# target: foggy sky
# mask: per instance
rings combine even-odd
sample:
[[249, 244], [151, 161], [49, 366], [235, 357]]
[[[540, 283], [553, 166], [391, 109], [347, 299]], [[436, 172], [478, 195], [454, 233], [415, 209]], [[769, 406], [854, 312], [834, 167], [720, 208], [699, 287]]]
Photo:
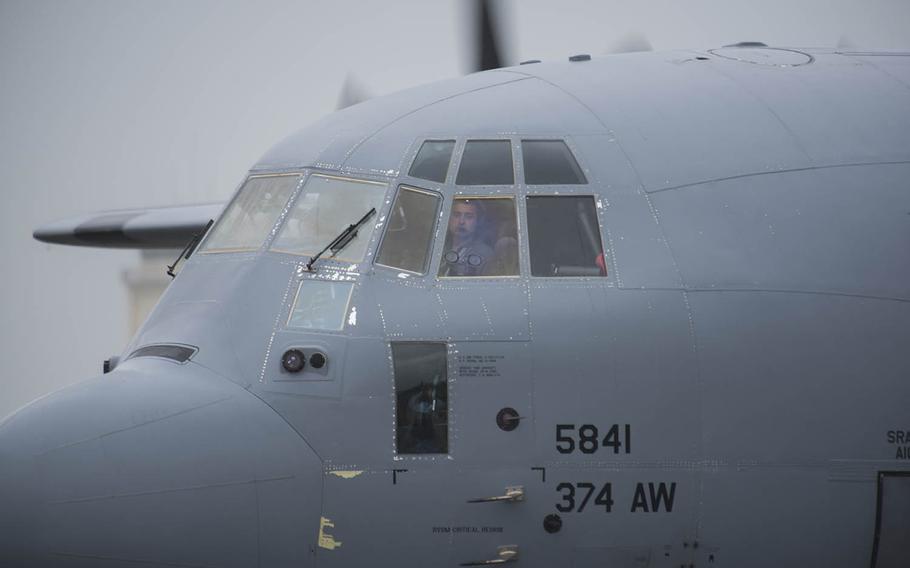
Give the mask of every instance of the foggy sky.
[[[122, 271], [138, 263], [138, 253], [45, 245], [30, 238], [35, 226], [63, 217], [104, 209], [226, 201], [247, 170], [272, 144], [334, 109], [342, 83], [349, 72], [374, 95], [465, 73], [471, 32], [466, 2], [456, 0], [292, 2], [162, 1], [0, 2], [0, 237], [3, 267], [0, 289], [3, 308], [0, 323], [0, 418], [41, 394], [99, 373], [103, 359], [121, 351], [127, 342], [127, 296]], [[785, 46], [834, 46], [845, 37], [853, 46], [910, 50], [910, 3], [905, 0], [719, 1], [524, 1], [505, 2], [510, 59], [562, 59], [574, 53], [601, 54], [631, 34], [644, 34], [655, 49], [706, 48], [747, 40]]]

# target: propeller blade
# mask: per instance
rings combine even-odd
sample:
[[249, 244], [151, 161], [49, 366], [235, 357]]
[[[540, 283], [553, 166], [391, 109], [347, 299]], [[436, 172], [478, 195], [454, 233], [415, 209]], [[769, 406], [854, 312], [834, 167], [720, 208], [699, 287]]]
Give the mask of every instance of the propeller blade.
[[474, 71], [490, 70], [505, 66], [501, 52], [501, 31], [498, 27], [493, 12], [492, 0], [475, 0], [476, 38], [476, 47]]
[[618, 41], [614, 43], [608, 53], [621, 53], [644, 52], [653, 51], [653, 47], [644, 34], [636, 33], [631, 33], [626, 35]]
[[370, 94], [364, 85], [352, 73], [348, 73], [343, 84], [337, 103], [336, 110], [340, 110], [365, 101], [371, 98]]

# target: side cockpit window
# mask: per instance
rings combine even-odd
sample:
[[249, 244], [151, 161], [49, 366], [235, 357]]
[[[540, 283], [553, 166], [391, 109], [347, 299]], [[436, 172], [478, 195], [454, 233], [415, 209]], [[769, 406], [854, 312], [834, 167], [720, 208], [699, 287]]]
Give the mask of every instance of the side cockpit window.
[[[378, 213], [385, 197], [387, 185], [383, 183], [314, 174], [309, 176], [296, 202], [289, 212], [283, 226], [271, 247], [273, 251], [312, 256], [322, 250], [345, 229], [367, 215], [372, 210]], [[326, 253], [326, 257], [349, 262], [359, 262], [363, 257], [375, 226], [376, 215], [363, 224], [343, 247]]]
[[522, 140], [521, 145], [525, 177], [525, 184], [530, 185], [555, 185], [586, 184], [587, 180], [569, 148], [563, 140]]
[[514, 198], [484, 198], [466, 197], [453, 199], [439, 271], [439, 277], [490, 277], [515, 276], [519, 275], [517, 229]]
[[251, 176], [246, 182], [212, 229], [202, 248], [202, 252], [226, 252], [256, 250], [261, 247], [297, 185], [300, 177], [298, 174], [284, 175]]
[[396, 401], [396, 446], [398, 454], [448, 454], [448, 411], [447, 352], [446, 345], [442, 343], [404, 342], [393, 342], [391, 346], [393, 363]]
[[514, 185], [514, 174], [511, 144], [511, 140], [470, 140], [466, 142], [456, 179], [456, 185]]
[[410, 187], [401, 186], [392, 207], [385, 234], [377, 256], [376, 264], [419, 274], [425, 273], [437, 217], [437, 213], [441, 199], [438, 194]]
[[408, 175], [412, 177], [443, 183], [445, 182], [455, 143], [455, 140], [427, 140], [422, 145], [410, 168]]
[[607, 276], [607, 268], [597, 219], [595, 198], [591, 196], [528, 196], [527, 201], [527, 211], [531, 272], [532, 276], [550, 277]]

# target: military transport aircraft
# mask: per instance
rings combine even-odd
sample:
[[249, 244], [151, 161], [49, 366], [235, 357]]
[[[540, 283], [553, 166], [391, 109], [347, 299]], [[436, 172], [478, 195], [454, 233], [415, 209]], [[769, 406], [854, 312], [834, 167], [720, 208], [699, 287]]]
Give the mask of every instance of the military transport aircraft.
[[[169, 289], [121, 356], [107, 361], [107, 373], [42, 398], [0, 425], [0, 564], [7, 566], [472, 566], [510, 563], [526, 567], [908, 566], [910, 553], [910, 54], [787, 48], [745, 43], [707, 50], [574, 57], [489, 70], [363, 102], [329, 116], [278, 144], [254, 165], [228, 205], [116, 212], [60, 222], [37, 230], [38, 239], [87, 245], [145, 247], [187, 245]], [[48, 359], [47, 372], [66, 372]]]

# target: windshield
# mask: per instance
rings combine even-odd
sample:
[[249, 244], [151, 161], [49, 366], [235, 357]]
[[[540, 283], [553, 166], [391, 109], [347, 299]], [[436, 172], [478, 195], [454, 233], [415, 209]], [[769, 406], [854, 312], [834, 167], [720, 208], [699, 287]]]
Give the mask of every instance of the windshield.
[[203, 252], [220, 252], [254, 250], [261, 247], [300, 179], [298, 174], [286, 175], [252, 176], [247, 181], [211, 231], [202, 248]]
[[[373, 208], [379, 211], [386, 192], [386, 184], [382, 183], [341, 178], [315, 174], [310, 176], [272, 246], [272, 250], [303, 255], [315, 255], [347, 228], [363, 217], [365, 212]], [[352, 262], [360, 261], [363, 257], [376, 224], [373, 218], [359, 227], [355, 237], [339, 252], [335, 258]]]

